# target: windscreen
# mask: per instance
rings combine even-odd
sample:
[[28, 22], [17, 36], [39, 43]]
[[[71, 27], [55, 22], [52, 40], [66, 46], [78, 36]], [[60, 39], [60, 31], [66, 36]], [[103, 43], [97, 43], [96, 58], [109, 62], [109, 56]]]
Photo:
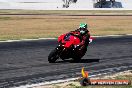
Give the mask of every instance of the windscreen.
[[64, 38], [65, 41], [69, 41], [70, 39], [71, 34], [69, 33], [65, 35]]

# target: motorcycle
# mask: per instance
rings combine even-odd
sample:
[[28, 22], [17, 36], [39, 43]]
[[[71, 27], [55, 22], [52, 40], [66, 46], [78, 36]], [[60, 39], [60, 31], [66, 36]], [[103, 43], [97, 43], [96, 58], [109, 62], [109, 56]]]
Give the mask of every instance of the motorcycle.
[[[55, 49], [51, 51], [48, 57], [48, 59], [49, 63], [53, 63], [59, 58], [61, 58], [63, 60], [71, 58], [74, 60], [72, 61], [79, 62], [81, 59], [85, 54], [87, 50], [87, 48], [83, 48], [84, 47], [86, 46], [77, 46], [80, 44], [81, 40], [80, 38], [76, 36], [71, 33], [66, 33], [68, 34], [64, 34], [58, 37], [58, 45]], [[80, 32], [75, 33], [77, 34]], [[82, 47], [83, 49], [81, 49]]]

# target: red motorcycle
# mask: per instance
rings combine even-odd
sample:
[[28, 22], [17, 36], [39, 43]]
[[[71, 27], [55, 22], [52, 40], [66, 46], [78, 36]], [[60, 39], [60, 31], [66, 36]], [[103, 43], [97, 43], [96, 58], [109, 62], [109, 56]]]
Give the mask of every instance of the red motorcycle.
[[[61, 35], [58, 39], [58, 43], [59, 43], [57, 47], [53, 50], [51, 52], [48, 57], [48, 59], [49, 63], [53, 63], [59, 58], [61, 58], [63, 60], [71, 58], [76, 62], [80, 61], [81, 59], [85, 54], [87, 50], [87, 48], [80, 49], [85, 46], [78, 46], [79, 43], [80, 45], [81, 39], [74, 34], [70, 33], [68, 33], [66, 34]], [[77, 34], [80, 32], [75, 33]]]

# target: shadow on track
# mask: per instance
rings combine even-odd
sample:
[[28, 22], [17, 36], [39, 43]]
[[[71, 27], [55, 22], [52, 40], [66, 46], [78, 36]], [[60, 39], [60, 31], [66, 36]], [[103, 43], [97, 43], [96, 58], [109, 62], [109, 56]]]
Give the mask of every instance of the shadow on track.
[[66, 62], [71, 63], [90, 63], [95, 62], [99, 62], [100, 59], [82, 59], [78, 62], [74, 62], [73, 60], [66, 60], [54, 62], [57, 63], [68, 63]]

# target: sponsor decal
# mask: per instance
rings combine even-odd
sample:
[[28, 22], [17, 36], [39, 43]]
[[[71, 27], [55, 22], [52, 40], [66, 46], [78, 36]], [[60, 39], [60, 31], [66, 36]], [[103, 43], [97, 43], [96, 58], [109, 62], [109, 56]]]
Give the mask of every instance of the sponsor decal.
[[130, 83], [130, 81], [129, 80], [125, 80], [111, 79], [94, 79], [88, 78], [89, 74], [88, 75], [88, 71], [84, 71], [84, 66], [81, 71], [82, 75], [82, 77], [80, 83], [82, 86], [95, 85], [129, 85]]

